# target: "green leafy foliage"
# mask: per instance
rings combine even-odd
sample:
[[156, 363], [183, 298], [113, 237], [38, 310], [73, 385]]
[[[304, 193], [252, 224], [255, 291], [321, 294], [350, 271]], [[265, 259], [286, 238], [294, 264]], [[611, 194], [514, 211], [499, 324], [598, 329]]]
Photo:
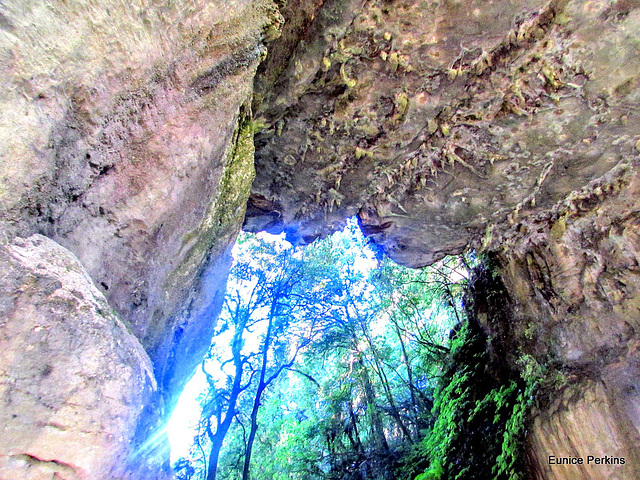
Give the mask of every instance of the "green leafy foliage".
[[[533, 402], [538, 376], [534, 373], [526, 371], [521, 375], [495, 364], [489, 353], [489, 339], [480, 327], [475, 317], [477, 310], [473, 297], [467, 309], [468, 318], [461, 326], [451, 344], [450, 364], [442, 379], [434, 404], [435, 423], [431, 432], [419, 445], [419, 450], [429, 461], [429, 469], [417, 476], [415, 480], [464, 480], [468, 479], [523, 480], [522, 452], [528, 414]], [[484, 277], [488, 284], [480, 292], [487, 297], [501, 298], [499, 279], [489, 275]], [[501, 312], [492, 306], [487, 312], [499, 319]], [[487, 299], [482, 299], [484, 309]]]
[[[192, 449], [192, 458], [181, 461], [179, 478], [235, 480], [379, 480], [520, 479], [522, 440], [534, 385], [490, 365], [488, 341], [467, 305], [470, 321], [462, 308], [473, 256], [450, 257], [427, 269], [405, 269], [371, 251], [353, 223], [347, 230], [299, 250], [244, 234], [240, 237], [216, 339], [202, 371], [206, 371], [210, 389], [202, 394], [203, 415], [200, 434]], [[499, 293], [490, 293], [499, 302]]]

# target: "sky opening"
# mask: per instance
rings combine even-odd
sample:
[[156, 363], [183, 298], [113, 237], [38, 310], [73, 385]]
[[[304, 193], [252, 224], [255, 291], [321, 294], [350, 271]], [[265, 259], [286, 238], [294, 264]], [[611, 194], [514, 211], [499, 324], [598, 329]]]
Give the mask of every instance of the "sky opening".
[[[428, 410], [429, 399], [416, 397], [418, 389], [432, 392], [441, 367], [437, 356], [446, 350], [451, 329], [457, 321], [452, 309], [460, 308], [460, 284], [468, 277], [468, 270], [460, 258], [446, 259], [437, 267], [441, 273], [402, 268], [381, 257], [363, 236], [354, 219], [350, 219], [343, 230], [303, 248], [292, 247], [281, 235], [241, 233], [233, 251], [233, 264], [228, 283], [225, 304], [209, 354], [187, 384], [168, 423], [167, 430], [171, 446], [171, 463], [177, 466], [177, 479], [206, 479], [214, 433], [224, 439], [217, 465], [217, 480], [241, 479], [243, 457], [255, 480], [277, 478], [319, 479], [339, 467], [330, 457], [332, 449], [351, 449], [357, 452], [340, 454], [356, 463], [359, 450], [385, 448], [396, 449], [418, 437], [424, 426], [417, 410]], [[333, 446], [326, 444], [338, 429], [343, 438]], [[268, 289], [286, 291], [289, 297], [278, 297]], [[426, 293], [430, 287], [435, 292], [445, 284], [449, 292]], [[228, 426], [224, 420], [235, 408], [235, 415]], [[232, 358], [234, 341], [241, 346]], [[234, 379], [238, 376], [237, 394], [234, 398]], [[299, 450], [300, 443], [307, 443], [308, 451]], [[260, 289], [261, 282], [274, 287]], [[448, 296], [448, 304], [438, 296]], [[252, 441], [252, 430], [259, 432]], [[245, 318], [240, 328], [238, 318]]]

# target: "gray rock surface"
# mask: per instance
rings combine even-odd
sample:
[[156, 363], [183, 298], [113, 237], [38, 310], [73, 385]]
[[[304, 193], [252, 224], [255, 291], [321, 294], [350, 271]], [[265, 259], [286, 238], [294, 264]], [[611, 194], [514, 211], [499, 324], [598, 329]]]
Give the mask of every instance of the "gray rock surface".
[[410, 266], [420, 266], [479, 242], [488, 228], [506, 228], [520, 217], [545, 210], [624, 160], [637, 157], [638, 122], [639, 34], [640, 11], [635, 3], [564, 1], [375, 2], [326, 2], [310, 21], [294, 48], [286, 35], [275, 42], [256, 80], [258, 90], [271, 92], [257, 98], [254, 111], [265, 127], [256, 137], [257, 172], [245, 225], [249, 230], [287, 231], [292, 240], [304, 244], [339, 227], [346, 216], [358, 215], [364, 231], [395, 260]]
[[[181, 390], [208, 347], [222, 298], [230, 259], [229, 250], [241, 226], [253, 173], [253, 152], [250, 104], [254, 73], [265, 52], [263, 39], [276, 37], [282, 20], [274, 3], [268, 0], [161, 2], [106, 0], [72, 0], [63, 2], [7, 0], [0, 3], [0, 173], [0, 237], [4, 242], [41, 233], [74, 253], [116, 313], [150, 356], [159, 394], [153, 397], [122, 393], [122, 411], [135, 416], [144, 408], [145, 416], [139, 437], [153, 436], [169, 414]], [[106, 351], [104, 360], [117, 368], [122, 360], [117, 349]], [[20, 428], [20, 421], [4, 416], [0, 428]], [[85, 383], [86, 395], [98, 395], [99, 383]], [[115, 455], [100, 468], [103, 473], [123, 459]], [[67, 351], [69, 364], [77, 359], [73, 344]], [[152, 469], [134, 478], [158, 478]], [[34, 426], [23, 441], [38, 437]], [[135, 435], [134, 420], [126, 434]], [[2, 301], [14, 302], [15, 291]], [[55, 382], [48, 380], [47, 388], [55, 389]], [[55, 375], [65, 378], [62, 366]]]
[[281, 18], [271, 1], [200, 1], [163, 3], [80, 0], [62, 2], [9, 0], [0, 4], [0, 116], [0, 226], [4, 238], [42, 233], [74, 252], [112, 306], [150, 354], [162, 393], [171, 404], [207, 347], [226, 280], [230, 247], [242, 222], [248, 190], [253, 177], [252, 148], [246, 137], [254, 72], [265, 51], [261, 39], [276, 32]]
[[[548, 405], [536, 412], [529, 439], [529, 459], [536, 479], [568, 480], [575, 478], [637, 478], [640, 474], [640, 456], [637, 447], [640, 443], [640, 355], [640, 186], [638, 164], [619, 167], [576, 192], [547, 212], [518, 221], [504, 236], [492, 239], [491, 248], [498, 252], [506, 285], [515, 306], [509, 332], [493, 332], [496, 339], [504, 339], [508, 359], [513, 365], [527, 353], [541, 365], [552, 366], [549, 376], [555, 376], [557, 386]], [[615, 457], [625, 459], [625, 465], [587, 464], [583, 467], [549, 467], [548, 455], [574, 456]]]

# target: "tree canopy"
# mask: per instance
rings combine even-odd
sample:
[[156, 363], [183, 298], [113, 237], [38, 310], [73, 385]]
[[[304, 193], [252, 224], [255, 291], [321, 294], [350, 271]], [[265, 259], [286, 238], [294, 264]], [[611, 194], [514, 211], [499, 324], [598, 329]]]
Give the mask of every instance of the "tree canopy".
[[[448, 257], [430, 268], [407, 270], [382, 257], [367, 244], [354, 221], [342, 232], [303, 248], [294, 248], [281, 241], [267, 240], [243, 233], [236, 246], [224, 306], [210, 352], [201, 367], [208, 384], [199, 400], [202, 410], [200, 425], [189, 455], [175, 465], [178, 478], [217, 480], [374, 480], [427, 478], [443, 478], [439, 461], [446, 457], [447, 439], [438, 416], [445, 412], [442, 397], [450, 394], [452, 355], [450, 339], [465, 323], [461, 299], [470, 273], [469, 256]], [[507, 394], [514, 398], [515, 384], [509, 382]]]

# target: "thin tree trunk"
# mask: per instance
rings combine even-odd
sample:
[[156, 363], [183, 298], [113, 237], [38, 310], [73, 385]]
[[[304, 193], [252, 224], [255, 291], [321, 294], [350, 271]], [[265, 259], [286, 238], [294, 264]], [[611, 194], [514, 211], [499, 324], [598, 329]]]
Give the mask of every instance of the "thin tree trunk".
[[234, 386], [228, 407], [223, 421], [216, 426], [216, 432], [214, 433], [208, 430], [208, 434], [212, 444], [208, 465], [207, 474], [207, 480], [215, 480], [216, 476], [219, 456], [225, 438], [232, 423], [233, 417], [235, 414], [235, 406], [239, 395], [241, 391], [240, 382], [234, 382]]
[[248, 315], [244, 315], [244, 312], [236, 311], [236, 315], [241, 316], [236, 324], [236, 329], [232, 343], [232, 353], [235, 369], [235, 373], [224, 418], [222, 419], [221, 407], [217, 415], [217, 421], [215, 434], [211, 430], [208, 422], [207, 433], [212, 443], [212, 446], [208, 463], [207, 476], [206, 480], [216, 480], [217, 470], [220, 452], [225, 438], [229, 430], [236, 412], [236, 405], [239, 397], [245, 387], [242, 386], [243, 367], [244, 363], [241, 351], [243, 343], [243, 335], [248, 319]]
[[358, 454], [362, 453], [364, 450], [359, 434], [357, 423], [357, 418], [353, 409], [353, 405], [350, 398], [349, 403], [349, 413], [351, 421], [353, 426], [353, 430], [355, 435], [355, 449]]
[[257, 418], [262, 394], [267, 385], [266, 378], [266, 373], [268, 357], [268, 352], [270, 347], [273, 323], [277, 301], [273, 300], [269, 314], [269, 322], [265, 336], [262, 354], [262, 363], [260, 371], [260, 375], [252, 410], [251, 417], [250, 431], [245, 450], [245, 455], [243, 469], [242, 480], [250, 480], [250, 464], [253, 445], [258, 425]]
[[269, 317], [269, 321], [265, 337], [262, 353], [262, 364], [260, 370], [260, 375], [252, 409], [250, 431], [245, 449], [245, 453], [242, 480], [250, 480], [250, 465], [253, 447], [258, 426], [257, 418], [261, 404], [261, 398], [266, 388], [286, 369], [290, 368], [294, 363], [298, 353], [304, 344], [298, 345], [288, 362], [279, 366], [274, 373], [267, 378], [268, 355], [273, 338], [273, 324], [276, 313], [277, 299], [273, 301]]
[[260, 406], [260, 398], [264, 389], [257, 391], [251, 415], [251, 420], [250, 431], [245, 450], [245, 455], [244, 462], [242, 480], [250, 480], [250, 464], [253, 445], [254, 443], [258, 425], [257, 418]]
[[384, 452], [389, 452], [389, 446], [384, 432], [383, 423], [380, 413], [375, 404], [375, 392], [362, 357], [358, 356], [357, 363], [361, 370], [360, 374], [363, 384], [366, 402], [370, 408], [371, 416], [371, 429], [379, 449]]
[[398, 425], [403, 434], [412, 445], [414, 443], [409, 431], [402, 420], [402, 419], [396, 405], [390, 388], [388, 379], [383, 369], [377, 349], [364, 325], [361, 322], [361, 329], [373, 354], [373, 358], [375, 365], [373, 369], [380, 380], [384, 392], [390, 407], [392, 416]]
[[416, 390], [413, 378], [413, 373], [411, 363], [401, 331], [396, 319], [392, 317], [392, 322], [394, 326], [394, 330], [399, 341], [401, 347], [403, 360], [407, 370], [407, 376], [408, 384], [412, 405], [411, 415], [413, 419], [415, 432], [416, 436], [419, 436], [420, 428], [422, 423], [419, 417], [418, 410], [419, 412], [419, 406], [416, 394]]
[[215, 438], [215, 440], [212, 444], [211, 452], [209, 458], [207, 473], [207, 480], [216, 480], [218, 462], [224, 436], [219, 436], [219, 438]]

